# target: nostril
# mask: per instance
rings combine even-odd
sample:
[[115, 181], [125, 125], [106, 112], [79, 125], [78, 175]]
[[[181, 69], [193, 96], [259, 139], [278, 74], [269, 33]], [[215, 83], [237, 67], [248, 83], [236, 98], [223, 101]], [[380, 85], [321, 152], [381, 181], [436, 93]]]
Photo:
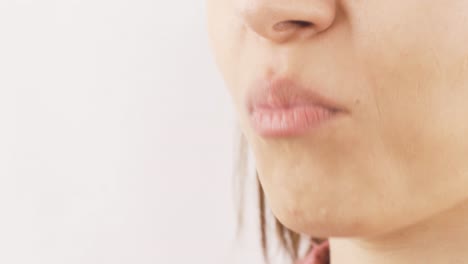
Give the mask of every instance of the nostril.
[[305, 21], [292, 21], [290, 22], [300, 27], [308, 27], [312, 25], [313, 23]]
[[274, 30], [279, 31], [285, 31], [290, 29], [294, 27], [305, 28], [305, 27], [309, 27], [313, 25], [313, 23], [305, 21], [297, 20], [293, 20], [289, 21], [286, 21], [280, 22], [274, 25]]

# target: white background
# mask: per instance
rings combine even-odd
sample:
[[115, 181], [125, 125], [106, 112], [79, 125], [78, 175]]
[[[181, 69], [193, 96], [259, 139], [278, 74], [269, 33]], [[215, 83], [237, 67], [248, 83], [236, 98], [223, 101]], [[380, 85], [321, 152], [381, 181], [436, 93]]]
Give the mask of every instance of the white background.
[[[230, 101], [209, 49], [205, 26], [205, 2], [197, 0], [173, 1], [151, 0], [0, 0], [0, 263], [99, 264], [260, 263], [254, 220], [242, 247], [234, 242], [235, 217], [232, 195], [232, 175], [235, 146], [234, 119]], [[255, 196], [249, 196], [246, 201], [253, 204]]]

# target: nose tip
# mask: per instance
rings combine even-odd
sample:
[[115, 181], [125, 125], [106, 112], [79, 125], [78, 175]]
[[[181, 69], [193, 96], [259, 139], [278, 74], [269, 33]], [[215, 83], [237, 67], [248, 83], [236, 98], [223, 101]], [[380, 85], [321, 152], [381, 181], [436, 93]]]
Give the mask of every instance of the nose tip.
[[294, 1], [286, 0], [244, 0], [244, 4], [238, 10], [240, 15], [246, 26], [259, 35], [274, 42], [281, 43], [285, 42], [297, 37], [310, 37], [318, 34], [329, 28], [335, 20], [336, 14], [336, 0], [298, 0]]

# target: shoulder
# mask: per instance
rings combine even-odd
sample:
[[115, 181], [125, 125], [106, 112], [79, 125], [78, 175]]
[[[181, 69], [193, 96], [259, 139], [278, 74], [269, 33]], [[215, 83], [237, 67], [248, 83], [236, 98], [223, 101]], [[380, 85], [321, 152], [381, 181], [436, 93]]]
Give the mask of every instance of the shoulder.
[[296, 263], [297, 264], [329, 264], [330, 253], [329, 250], [329, 243], [327, 239], [326, 241], [320, 244], [314, 246], [304, 259], [303, 259]]

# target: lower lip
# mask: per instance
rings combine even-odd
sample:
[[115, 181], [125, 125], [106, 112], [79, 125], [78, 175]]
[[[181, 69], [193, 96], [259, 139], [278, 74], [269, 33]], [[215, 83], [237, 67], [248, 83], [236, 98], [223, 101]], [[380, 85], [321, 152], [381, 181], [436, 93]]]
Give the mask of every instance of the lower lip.
[[263, 107], [253, 108], [250, 115], [253, 128], [262, 136], [273, 137], [283, 137], [298, 136], [319, 128], [324, 123], [336, 116], [337, 112], [333, 110], [316, 105], [301, 105], [282, 108], [273, 108]]

